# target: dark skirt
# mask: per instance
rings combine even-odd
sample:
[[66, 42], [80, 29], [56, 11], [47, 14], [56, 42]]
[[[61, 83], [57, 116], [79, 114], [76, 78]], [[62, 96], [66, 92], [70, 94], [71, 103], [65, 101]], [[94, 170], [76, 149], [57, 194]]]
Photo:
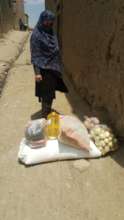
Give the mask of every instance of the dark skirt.
[[35, 94], [39, 99], [40, 102], [42, 97], [42, 100], [48, 102], [55, 98], [56, 98], [56, 94], [55, 93], [57, 90], [62, 92], [67, 93], [68, 91], [68, 90], [62, 78], [61, 74], [55, 71], [51, 70], [45, 70], [41, 69], [42, 81], [38, 82], [36, 82], [35, 87]]

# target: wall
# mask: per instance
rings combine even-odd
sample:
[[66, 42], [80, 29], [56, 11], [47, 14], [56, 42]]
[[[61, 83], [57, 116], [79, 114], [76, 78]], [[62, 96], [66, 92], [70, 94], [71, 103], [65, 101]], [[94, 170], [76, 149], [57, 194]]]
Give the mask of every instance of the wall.
[[4, 32], [6, 32], [10, 29], [14, 27], [14, 14], [13, 14], [11, 2], [7, 0], [0, 0], [0, 34]]
[[66, 72], [72, 80], [80, 95], [87, 103], [90, 106], [91, 110], [112, 123], [118, 134], [124, 136], [124, 63], [124, 2], [121, 0], [78, 0], [78, 5], [76, 0], [70, 0], [66, 1], [63, 1], [63, 5], [61, 13], [62, 25], [62, 35], [61, 33], [62, 44], [63, 58]]
[[16, 0], [16, 4], [15, 19], [15, 28], [18, 29], [19, 27], [18, 26], [18, 22], [20, 18], [21, 18], [23, 22], [25, 21], [24, 6], [24, 0]]
[[62, 35], [62, 1], [60, 0], [46, 0], [45, 3], [45, 5], [46, 9], [50, 10], [54, 13], [56, 14], [56, 20], [54, 25], [54, 29], [56, 30], [58, 36], [59, 42], [60, 47], [62, 47], [62, 37], [61, 39]]
[[[9, 0], [0, 0], [0, 35], [1, 37], [2, 33], [4, 33], [13, 28], [16, 29], [20, 28], [18, 26], [18, 21], [20, 17], [23, 19], [24, 19], [24, 1], [22, 0], [15, 0], [17, 1]], [[14, 2], [16, 3], [13, 3]]]
[[24, 24], [28, 26], [26, 27], [29, 27], [29, 18], [28, 14], [25, 13], [24, 18]]

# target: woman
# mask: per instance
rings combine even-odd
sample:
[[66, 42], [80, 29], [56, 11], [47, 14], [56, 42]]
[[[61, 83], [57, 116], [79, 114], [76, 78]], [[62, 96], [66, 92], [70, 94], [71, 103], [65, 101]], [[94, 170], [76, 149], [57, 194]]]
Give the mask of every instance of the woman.
[[58, 42], [53, 30], [53, 26], [55, 19], [55, 15], [50, 11], [46, 10], [41, 13], [41, 14], [38, 22], [32, 34], [31, 39], [31, 61], [33, 65], [34, 68], [36, 85], [35, 90], [35, 94], [39, 99], [40, 102], [42, 102], [42, 117], [47, 117], [47, 116], [51, 111], [52, 104], [53, 100], [56, 96], [55, 95], [56, 90], [58, 90], [62, 92], [68, 92], [68, 90], [62, 79], [62, 70], [61, 72], [62, 67], [59, 49]]

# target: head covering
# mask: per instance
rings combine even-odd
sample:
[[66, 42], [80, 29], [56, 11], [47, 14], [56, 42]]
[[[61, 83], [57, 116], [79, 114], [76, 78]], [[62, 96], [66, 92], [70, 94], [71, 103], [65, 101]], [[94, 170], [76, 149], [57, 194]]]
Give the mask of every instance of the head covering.
[[52, 11], [46, 10], [42, 12], [40, 16], [38, 21], [37, 26], [43, 26], [43, 22], [46, 21], [54, 21], [55, 20], [55, 16], [54, 13], [50, 12]]
[[46, 10], [42, 12], [39, 18], [37, 25], [36, 25], [40, 32], [41, 31], [42, 32], [43, 31], [50, 34], [53, 34], [53, 27], [49, 26], [45, 26], [44, 23], [44, 21], [50, 21], [54, 22], [55, 18], [55, 17], [54, 13], [50, 12], [52, 11]]
[[61, 64], [59, 50], [58, 42], [56, 36], [54, 32], [50, 33], [45, 30], [44, 29], [43, 25], [43, 21], [48, 21], [55, 20], [55, 15], [50, 11], [46, 10], [41, 13], [41, 14], [38, 22], [32, 34], [31, 39], [31, 61], [34, 65], [39, 67], [43, 69], [49, 69], [61, 72]]

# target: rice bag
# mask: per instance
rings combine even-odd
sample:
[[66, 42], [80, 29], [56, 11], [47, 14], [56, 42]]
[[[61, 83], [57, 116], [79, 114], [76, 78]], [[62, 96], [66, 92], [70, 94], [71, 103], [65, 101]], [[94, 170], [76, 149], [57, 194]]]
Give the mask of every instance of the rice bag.
[[82, 149], [89, 151], [90, 147], [90, 140], [89, 135], [87, 130], [81, 121], [77, 118], [73, 116], [64, 116], [60, 118], [60, 129], [61, 131], [58, 139], [61, 143], [74, 147]]

